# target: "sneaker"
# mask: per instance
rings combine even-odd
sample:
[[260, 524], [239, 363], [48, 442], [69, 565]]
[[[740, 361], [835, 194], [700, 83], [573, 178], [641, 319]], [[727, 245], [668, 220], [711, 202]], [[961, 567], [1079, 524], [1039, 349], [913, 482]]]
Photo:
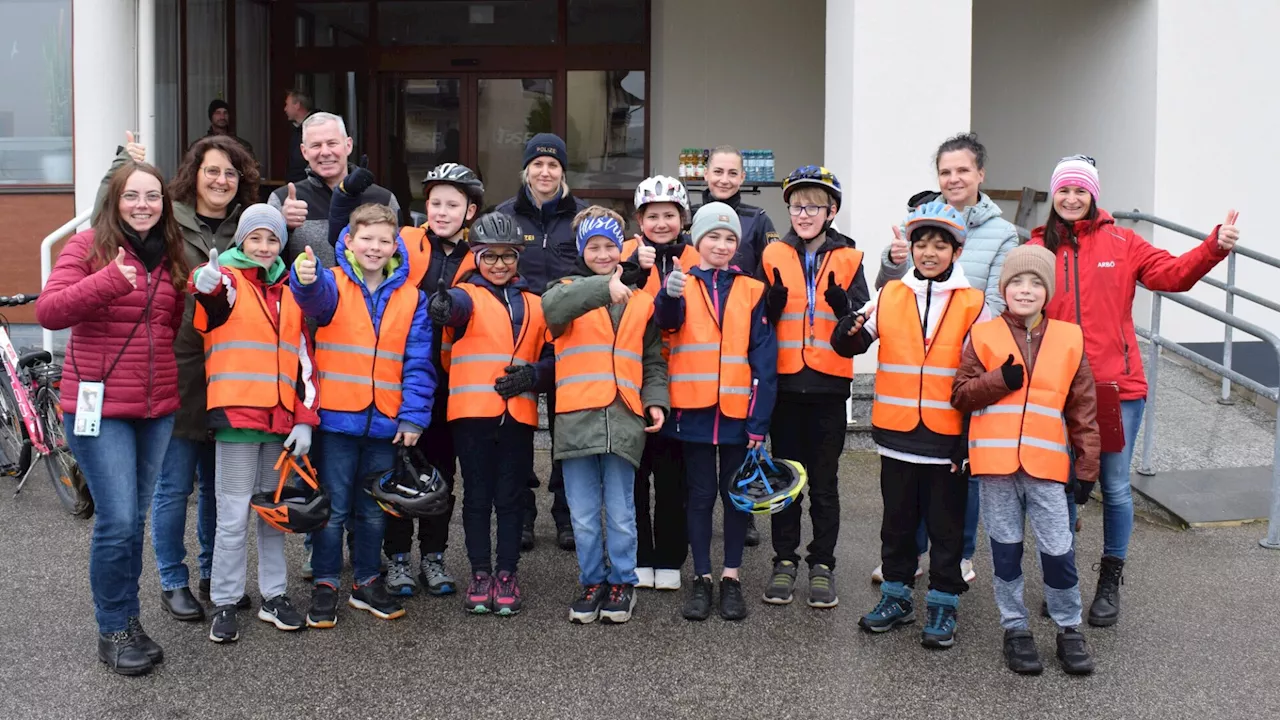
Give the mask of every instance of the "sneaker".
[[476, 570], [473, 574], [464, 599], [464, 609], [470, 613], [481, 614], [493, 612], [494, 608], [494, 585], [492, 576], [488, 572]]
[[876, 607], [859, 619], [859, 626], [868, 631], [879, 633], [888, 631], [897, 626], [914, 622], [914, 610], [911, 598], [911, 589], [901, 583], [887, 582], [881, 586], [882, 596]]
[[417, 584], [411, 573], [410, 556], [406, 553], [393, 555], [387, 570], [385, 581], [386, 590], [390, 595], [407, 597], [414, 595], [417, 590]]
[[580, 597], [570, 607], [570, 622], [578, 624], [588, 624], [594, 621], [599, 617], [601, 608], [607, 599], [610, 592], [610, 585], [603, 583], [599, 583], [585, 586]]
[[757, 547], [760, 543], [760, 534], [756, 527], [754, 515], [748, 515], [748, 522], [744, 542], [744, 547]]
[[1032, 633], [1028, 630], [1022, 629], [1010, 629], [1004, 631], [1003, 652], [1006, 664], [1009, 669], [1017, 674], [1038, 675], [1043, 671], [1043, 665], [1039, 657]]
[[[876, 566], [871, 575], [872, 582], [876, 584], [884, 583], [883, 570], [882, 564]], [[925, 574], [924, 565], [926, 554], [921, 554], [918, 558], [918, 565], [914, 577], [919, 578]]]
[[1073, 675], [1089, 675], [1095, 670], [1095, 664], [1090, 654], [1083, 634], [1075, 627], [1059, 628], [1056, 640], [1057, 648], [1056, 653], [1065, 673]]
[[209, 640], [218, 643], [236, 642], [239, 637], [239, 626], [237, 616], [237, 608], [233, 605], [226, 605], [215, 608], [209, 635]]
[[301, 571], [301, 578], [305, 580], [310, 580], [314, 579], [314, 575], [312, 565], [312, 558], [313, 552], [311, 548], [306, 548], [305, 559]]
[[315, 585], [312, 591], [311, 602], [306, 618], [306, 625], [311, 628], [324, 629], [331, 628], [336, 625], [337, 592], [335, 588], [325, 583]]
[[963, 580], [967, 583], [972, 583], [976, 578], [976, 573], [974, 569], [972, 558], [965, 558], [961, 560], [960, 567]]
[[390, 620], [398, 618], [405, 614], [404, 608], [394, 599], [390, 596], [384, 583], [375, 580], [363, 586], [354, 587], [348, 601], [350, 607], [368, 612], [381, 620]]
[[958, 596], [931, 589], [926, 597], [927, 609], [927, 622], [922, 631], [922, 645], [927, 648], [938, 649], [948, 649], [954, 644], [957, 619]]
[[827, 609], [838, 606], [839, 600], [835, 585], [834, 574], [830, 567], [824, 564], [816, 564], [810, 568], [809, 578], [808, 606], [816, 608]]
[[677, 591], [681, 589], [681, 573], [679, 569], [654, 569], [654, 588], [658, 590], [664, 590]]
[[709, 617], [713, 600], [712, 579], [705, 576], [698, 576], [694, 580], [687, 598], [682, 610], [682, 615], [686, 620], [697, 621], [705, 620]]
[[517, 574], [509, 571], [499, 571], [494, 586], [494, 605], [496, 614], [502, 616], [511, 616], [520, 612], [522, 606], [521, 595]]
[[793, 600], [793, 590], [797, 575], [797, 568], [794, 562], [787, 560], [775, 562], [770, 583], [763, 596], [763, 601], [768, 604], [783, 605], [790, 604]]
[[740, 580], [735, 578], [722, 577], [720, 581], [720, 600], [719, 607], [720, 615], [724, 620], [733, 621], [745, 619], [747, 615], [747, 608], [742, 592]]
[[428, 593], [437, 596], [451, 595], [456, 592], [456, 581], [448, 572], [445, 566], [442, 553], [433, 553], [425, 555], [421, 560], [419, 580], [427, 589]]
[[526, 521], [522, 526], [521, 537], [521, 551], [527, 551], [532, 550], [535, 546], [534, 522], [530, 521]]
[[257, 613], [258, 619], [272, 624], [280, 631], [295, 631], [300, 629], [307, 623], [302, 613], [293, 606], [291, 601], [287, 595], [282, 594], [263, 602]]
[[655, 570], [651, 567], [637, 567], [635, 571], [637, 576], [636, 588], [640, 588], [649, 589], [654, 588], [655, 580]]
[[161, 646], [152, 639], [144, 630], [139, 617], [133, 616], [128, 618], [127, 625], [127, 631], [135, 647], [144, 652], [153, 664], [160, 664], [165, 657]]
[[113, 633], [103, 633], [99, 635], [97, 650], [99, 660], [108, 665], [112, 671], [122, 675], [133, 676], [149, 673], [153, 668], [153, 663], [144, 651], [136, 646], [130, 633], [126, 630]]
[[610, 585], [607, 599], [600, 611], [600, 619], [602, 623], [622, 624], [630, 620], [636, 601], [636, 595], [634, 586], [627, 584]]
[[576, 550], [576, 541], [574, 537], [572, 527], [568, 525], [557, 527], [557, 545], [561, 550], [572, 551]]

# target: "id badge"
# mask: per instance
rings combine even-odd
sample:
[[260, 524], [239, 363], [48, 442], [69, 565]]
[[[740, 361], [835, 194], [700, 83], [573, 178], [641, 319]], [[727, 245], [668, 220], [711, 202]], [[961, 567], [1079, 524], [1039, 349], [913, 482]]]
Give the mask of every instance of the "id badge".
[[74, 426], [73, 431], [76, 436], [98, 437], [100, 430], [100, 423], [102, 416], [102, 406], [104, 399], [104, 384], [100, 382], [79, 382]]

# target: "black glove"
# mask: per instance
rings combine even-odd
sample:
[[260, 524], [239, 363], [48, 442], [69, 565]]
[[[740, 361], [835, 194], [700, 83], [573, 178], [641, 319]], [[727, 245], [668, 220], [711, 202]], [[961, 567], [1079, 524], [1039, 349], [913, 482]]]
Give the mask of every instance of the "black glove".
[[642, 269], [637, 263], [629, 261], [625, 261], [621, 263], [623, 270], [620, 279], [623, 284], [629, 287], [636, 287], [643, 286], [649, 277], [650, 270]]
[[824, 298], [838, 320], [845, 318], [851, 313], [850, 302], [847, 294], [837, 283], [834, 272], [830, 272], [829, 277], [829, 286], [824, 294]]
[[452, 300], [446, 289], [433, 295], [429, 303], [428, 312], [430, 319], [438, 326], [444, 326], [448, 321], [452, 314]]
[[511, 365], [504, 368], [505, 374], [497, 379], [494, 387], [496, 392], [505, 399], [533, 390], [536, 380], [536, 369], [531, 365], [525, 365], [519, 366]]
[[1011, 353], [1005, 362], [1000, 368], [1005, 385], [1011, 391], [1016, 391], [1022, 388], [1024, 383], [1024, 371], [1022, 366], [1014, 364], [1014, 357]]
[[788, 300], [788, 289], [782, 281], [779, 270], [774, 267], [773, 274], [773, 283], [768, 285], [765, 300], [766, 314], [770, 323], [776, 325], [780, 319]]
[[359, 166], [350, 172], [342, 181], [339, 188], [341, 192], [353, 197], [358, 197], [374, 183], [374, 176], [367, 168], [368, 159], [367, 155], [363, 155]]
[[966, 435], [962, 435], [953, 450], [950, 459], [957, 469], [956, 473], [963, 477], [967, 477], [969, 472], [967, 463], [968, 457], [968, 444]]
[[1090, 481], [1085, 481], [1077, 479], [1074, 491], [1075, 499], [1076, 504], [1081, 506], [1086, 505], [1089, 499], [1096, 482]]

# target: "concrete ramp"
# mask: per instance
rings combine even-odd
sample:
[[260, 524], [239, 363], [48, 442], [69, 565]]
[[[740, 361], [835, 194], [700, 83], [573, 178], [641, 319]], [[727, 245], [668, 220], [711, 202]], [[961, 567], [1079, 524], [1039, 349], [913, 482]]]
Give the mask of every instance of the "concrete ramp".
[[1166, 515], [1176, 524], [1186, 527], [1204, 527], [1234, 525], [1267, 520], [1269, 510], [1272, 481], [1272, 467], [1221, 468], [1162, 472], [1150, 477], [1132, 473], [1131, 481], [1132, 489], [1152, 505], [1144, 510]]

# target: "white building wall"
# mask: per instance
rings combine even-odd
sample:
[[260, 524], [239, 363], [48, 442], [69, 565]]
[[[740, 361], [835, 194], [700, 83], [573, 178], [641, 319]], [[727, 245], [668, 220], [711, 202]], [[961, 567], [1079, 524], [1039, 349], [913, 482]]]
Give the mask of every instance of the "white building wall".
[[[653, 0], [651, 86], [654, 96], [650, 114], [651, 172], [676, 175], [680, 148], [729, 144], [741, 148], [774, 149], [777, 179], [803, 164], [822, 164], [824, 115], [824, 0]], [[778, 189], [767, 189], [760, 195], [743, 197], [746, 202], [764, 207], [781, 233], [790, 225]], [[834, 0], [832, 6], [848, 0]]]
[[117, 146], [124, 144], [126, 131], [136, 130], [138, 121], [133, 42], [136, 32], [136, 0], [94, 0], [90, 2], [75, 2], [73, 10], [73, 125], [75, 168], [75, 202], [77, 214], [92, 206], [103, 174], [115, 156]]

